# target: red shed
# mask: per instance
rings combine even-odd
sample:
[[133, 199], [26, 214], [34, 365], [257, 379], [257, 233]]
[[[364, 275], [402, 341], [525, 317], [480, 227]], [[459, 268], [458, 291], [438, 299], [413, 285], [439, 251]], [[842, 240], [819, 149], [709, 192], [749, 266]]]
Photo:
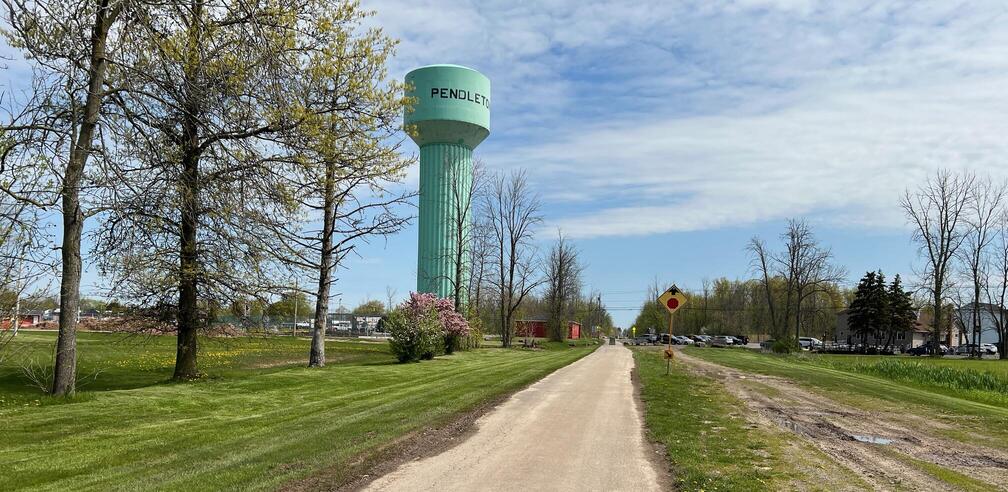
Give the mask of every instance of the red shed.
[[579, 339], [581, 332], [581, 326], [579, 322], [570, 321], [568, 327], [569, 325], [568, 334], [568, 338], [573, 339]]
[[[547, 320], [520, 320], [516, 322], [516, 336], [523, 337], [530, 336], [540, 338], [547, 338]], [[567, 337], [571, 339], [576, 339], [580, 338], [581, 330], [581, 325], [577, 322], [572, 321], [568, 323], [568, 330]]]

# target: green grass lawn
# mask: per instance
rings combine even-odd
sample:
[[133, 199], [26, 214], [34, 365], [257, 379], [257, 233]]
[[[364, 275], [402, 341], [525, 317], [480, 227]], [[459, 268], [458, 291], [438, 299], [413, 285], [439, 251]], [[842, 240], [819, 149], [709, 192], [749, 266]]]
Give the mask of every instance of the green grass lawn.
[[81, 377], [91, 376], [78, 397], [69, 400], [44, 397], [23, 378], [22, 367], [29, 359], [48, 360], [55, 334], [24, 332], [17, 341], [24, 346], [0, 368], [0, 462], [5, 463], [3, 488], [72, 489], [274, 489], [285, 483], [324, 471], [338, 482], [351, 472], [348, 464], [377, 459], [390, 443], [411, 431], [449, 421], [453, 416], [528, 384], [592, 351], [593, 347], [559, 347], [537, 351], [486, 349], [460, 353], [417, 364], [396, 364], [385, 343], [327, 342], [327, 368], [305, 369], [309, 340], [251, 338], [203, 341], [200, 363], [208, 378], [192, 383], [170, 383], [175, 339], [168, 337], [125, 338], [121, 335], [81, 333], [79, 347]]
[[800, 355], [783, 356], [738, 349], [718, 349], [690, 347], [684, 349], [687, 354], [723, 365], [752, 372], [784, 377], [813, 390], [848, 404], [864, 408], [886, 408], [923, 415], [940, 420], [956, 428], [971, 431], [965, 434], [955, 430], [942, 431], [946, 436], [958, 439], [981, 439], [990, 445], [1008, 448], [1008, 395], [1001, 392], [959, 388], [955, 385], [932, 381], [932, 369], [943, 368], [964, 372], [963, 380], [968, 387], [974, 380], [967, 371], [976, 371], [986, 374], [996, 382], [1005, 377], [1005, 362], [920, 358], [887, 358], [894, 362], [920, 365], [902, 366], [899, 371], [872, 371], [865, 369], [883, 357], [831, 355], [816, 356]]
[[785, 459], [786, 435], [750, 427], [741, 416], [744, 405], [729, 394], [716, 381], [690, 373], [681, 362], [673, 362], [671, 375], [665, 376], [666, 364], [659, 351], [635, 349], [634, 355], [641, 384], [641, 396], [645, 409], [645, 422], [651, 439], [664, 445], [673, 470], [673, 478], [677, 490], [737, 490], [741, 491], [786, 489], [789, 482], [800, 478], [796, 464]]
[[970, 369], [991, 373], [1008, 380], [1008, 360], [990, 359], [956, 359], [935, 357], [893, 356], [870, 355], [815, 354], [813, 357], [839, 365], [850, 365], [858, 363], [871, 363], [883, 360], [911, 361], [941, 367], [947, 367], [959, 370], [964, 369]]

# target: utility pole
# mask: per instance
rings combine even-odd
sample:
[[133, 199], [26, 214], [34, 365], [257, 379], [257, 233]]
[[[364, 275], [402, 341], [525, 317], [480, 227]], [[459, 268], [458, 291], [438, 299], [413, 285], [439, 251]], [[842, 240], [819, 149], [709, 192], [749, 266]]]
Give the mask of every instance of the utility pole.
[[601, 305], [601, 294], [598, 294], [597, 299], [597, 306], [598, 308], [597, 313], [598, 319], [594, 329], [595, 333], [594, 334], [597, 339], [598, 329], [604, 320], [604, 314]]

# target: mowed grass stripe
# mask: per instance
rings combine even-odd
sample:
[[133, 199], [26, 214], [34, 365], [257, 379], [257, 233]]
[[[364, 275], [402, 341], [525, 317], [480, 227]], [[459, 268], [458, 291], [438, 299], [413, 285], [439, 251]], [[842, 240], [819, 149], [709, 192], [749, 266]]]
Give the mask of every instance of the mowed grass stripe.
[[[4, 444], [0, 459], [23, 458], [11, 469], [18, 484], [48, 488], [190, 488], [195, 484], [242, 484], [242, 488], [267, 488], [348, 459], [414, 429], [472, 407], [496, 395], [521, 386], [588, 353], [588, 349], [538, 353], [499, 350], [479, 351], [421, 364], [405, 365], [341, 365], [320, 370], [293, 369], [277, 371], [240, 381], [212, 381], [182, 385], [168, 384], [134, 390], [104, 392], [96, 401], [31, 408], [35, 413], [16, 412], [7, 423], [20, 430], [17, 443]], [[27, 429], [42, 429], [52, 425], [62, 427], [37, 434]]]
[[[196, 438], [198, 439], [195, 441], [198, 441], [203, 437], [199, 436], [199, 431], [200, 429], [198, 425], [196, 428], [193, 428], [194, 432], [194, 434], [197, 434]], [[290, 421], [288, 420], [287, 424], [292, 424], [296, 422]], [[289, 413], [289, 408], [288, 411]]]

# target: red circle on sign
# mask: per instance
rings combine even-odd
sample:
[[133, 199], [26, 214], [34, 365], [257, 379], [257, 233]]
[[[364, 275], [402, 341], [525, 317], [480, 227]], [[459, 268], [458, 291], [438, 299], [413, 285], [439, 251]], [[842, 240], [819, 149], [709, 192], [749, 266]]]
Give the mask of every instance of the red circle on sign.
[[669, 309], [675, 309], [678, 307], [679, 303], [678, 299], [674, 298], [670, 298], [667, 302], [667, 305]]

